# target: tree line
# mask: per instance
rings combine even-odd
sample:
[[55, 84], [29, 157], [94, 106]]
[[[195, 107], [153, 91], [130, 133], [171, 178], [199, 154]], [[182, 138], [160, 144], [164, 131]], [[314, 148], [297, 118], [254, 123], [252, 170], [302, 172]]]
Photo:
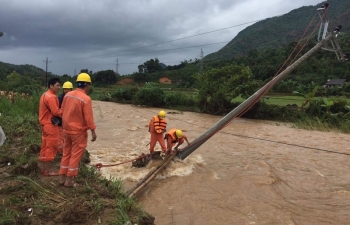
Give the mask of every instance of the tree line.
[[[260, 50], [250, 50], [246, 56], [236, 57], [224, 60], [208, 61], [196, 59], [184, 60], [177, 65], [165, 65], [157, 58], [148, 60], [137, 67], [138, 71], [123, 77], [128, 77], [133, 78], [136, 83], [158, 82], [159, 78], [166, 76], [170, 78], [175, 85], [186, 88], [189, 87], [197, 88], [200, 83], [196, 77], [198, 73], [202, 74], [208, 71], [233, 65], [239, 65], [248, 67], [251, 71], [253, 80], [265, 83], [269, 81], [279, 70], [282, 67], [282, 69], [289, 65], [290, 61], [286, 63], [284, 67], [282, 66], [289, 55], [297, 46], [297, 42], [293, 42], [288, 45], [280, 48], [268, 48]], [[273, 91], [280, 92], [290, 93], [296, 89], [304, 86], [309, 92], [312, 87], [308, 87], [312, 83], [321, 86], [329, 79], [346, 79], [349, 83], [350, 79], [350, 62], [341, 62], [337, 60], [334, 53], [320, 50], [293, 71], [289, 77], [274, 87]], [[14, 72], [25, 77], [32, 80], [39, 85], [45, 86], [45, 71], [32, 65], [23, 65], [19, 66], [0, 62], [0, 89], [13, 87], [6, 83], [10, 81], [6, 78]], [[93, 73], [87, 69], [82, 69], [81, 72], [86, 72], [91, 75], [94, 86], [105, 86], [114, 85], [122, 76], [116, 73], [112, 70], [106, 70]], [[342, 34], [339, 38], [342, 48], [346, 52], [350, 52], [350, 34]], [[311, 40], [301, 52], [299, 56], [303, 54], [317, 43]], [[59, 76], [62, 81], [74, 81], [75, 78], [66, 74]], [[58, 76], [49, 72], [48, 77]], [[298, 47], [302, 46], [305, 43], [301, 43]]]

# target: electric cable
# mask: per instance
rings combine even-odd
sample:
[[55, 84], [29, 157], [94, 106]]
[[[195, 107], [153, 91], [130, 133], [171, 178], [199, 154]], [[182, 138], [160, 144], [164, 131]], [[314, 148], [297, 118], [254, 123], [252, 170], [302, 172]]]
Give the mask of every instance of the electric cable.
[[231, 26], [224, 28], [222, 28], [215, 30], [202, 33], [188, 36], [180, 38], [162, 42], [157, 43], [145, 46], [133, 48], [115, 52], [114, 53], [110, 53], [99, 55], [92, 56], [88, 57], [72, 59], [62, 60], [57, 60], [60, 61], [68, 61], [84, 59], [97, 57], [120, 53], [130, 51], [136, 50], [159, 45], [163, 44], [177, 41], [185, 39], [203, 35], [220, 31], [236, 27], [244, 25], [261, 21], [262, 19], [261, 20], [257, 20], [239, 24]]

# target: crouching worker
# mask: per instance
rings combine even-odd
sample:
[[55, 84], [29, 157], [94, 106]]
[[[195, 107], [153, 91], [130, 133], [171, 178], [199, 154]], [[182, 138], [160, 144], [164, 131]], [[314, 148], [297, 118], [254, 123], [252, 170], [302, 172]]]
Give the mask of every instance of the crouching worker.
[[183, 143], [185, 139], [188, 145], [190, 145], [190, 144], [186, 136], [186, 135], [183, 134], [182, 130], [181, 130], [174, 128], [173, 127], [165, 136], [165, 137], [167, 144], [167, 153], [168, 155], [171, 154], [172, 150], [172, 148], [177, 142], [176, 148], [175, 146], [174, 150], [178, 150], [178, 147]]
[[87, 130], [91, 130], [91, 141], [95, 141], [97, 137], [95, 132], [96, 126], [94, 122], [92, 106], [92, 102], [88, 94], [91, 87], [91, 77], [86, 73], [80, 73], [77, 78], [77, 86], [76, 90], [67, 93], [62, 104], [62, 112], [64, 140], [63, 156], [62, 157], [59, 170], [60, 178], [59, 184], [68, 187], [75, 187], [79, 186], [72, 178], [78, 175], [79, 165], [87, 146], [88, 134]]

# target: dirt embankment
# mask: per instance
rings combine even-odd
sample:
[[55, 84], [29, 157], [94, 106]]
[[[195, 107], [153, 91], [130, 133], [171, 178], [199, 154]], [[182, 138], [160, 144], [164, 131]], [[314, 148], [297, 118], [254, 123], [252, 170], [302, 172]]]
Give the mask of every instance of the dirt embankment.
[[[137, 223], [141, 225], [150, 225], [154, 224], [154, 217], [144, 212], [137, 206], [136, 202], [130, 201], [124, 192], [121, 182], [116, 182], [105, 179], [101, 177], [99, 172], [92, 167], [86, 165], [91, 162], [87, 151], [85, 154], [80, 167], [79, 176], [75, 178], [78, 183], [83, 185], [81, 187], [71, 188], [60, 185], [58, 176], [44, 176], [40, 174], [40, 170], [37, 158], [40, 150], [40, 146], [36, 144], [25, 146], [20, 145], [22, 137], [17, 137], [16, 142], [5, 151], [2, 147], [0, 154], [0, 224], [8, 224], [25, 225], [29, 224], [42, 225], [46, 225], [67, 224], [71, 225], [80, 224], [92, 225], [99, 224], [117, 224], [117, 221], [121, 222], [130, 220], [133, 224]], [[58, 170], [60, 162], [61, 155], [57, 155], [52, 166]], [[12, 138], [10, 134], [8, 139]]]

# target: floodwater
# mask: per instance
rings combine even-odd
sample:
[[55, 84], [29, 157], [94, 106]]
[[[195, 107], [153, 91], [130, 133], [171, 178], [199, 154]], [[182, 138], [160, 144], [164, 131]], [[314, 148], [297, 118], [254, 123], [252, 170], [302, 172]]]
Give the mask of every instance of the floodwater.
[[[350, 224], [350, 154], [350, 135], [332, 132], [311, 131], [294, 128], [290, 125], [276, 122], [244, 119], [239, 118], [212, 137], [184, 160], [175, 160], [136, 196], [138, 202], [144, 206], [145, 210], [155, 216], [155, 225], [210, 225], [214, 224], [271, 225], [327, 225], [332, 224], [337, 225]], [[133, 106], [107, 102], [93, 101], [95, 121], [97, 125], [97, 142], [89, 142], [88, 149], [91, 154], [92, 163], [115, 164], [133, 159], [143, 153], [148, 153], [149, 134], [147, 125], [150, 119], [158, 113], [159, 109]], [[190, 142], [202, 134], [222, 117], [189, 112], [172, 114], [173, 110], [167, 110], [168, 131], [174, 127], [184, 130]], [[154, 167], [154, 161], [145, 168], [131, 168], [131, 163], [102, 168], [102, 173], [108, 177], [120, 178], [124, 181], [126, 190], [132, 187]]]

